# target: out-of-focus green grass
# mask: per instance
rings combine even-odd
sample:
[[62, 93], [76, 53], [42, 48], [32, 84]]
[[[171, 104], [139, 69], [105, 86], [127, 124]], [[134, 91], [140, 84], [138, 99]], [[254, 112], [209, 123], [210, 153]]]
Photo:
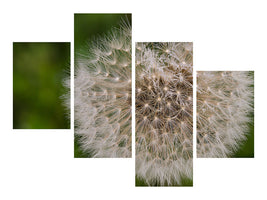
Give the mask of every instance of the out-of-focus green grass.
[[[82, 53], [86, 53], [86, 48], [90, 47], [91, 42], [94, 42], [97, 38], [102, 36], [108, 33], [113, 27], [118, 28], [119, 28], [120, 21], [126, 18], [128, 19], [131, 24], [131, 14], [75, 14], [74, 17], [74, 41], [75, 57], [75, 61], [77, 56], [77, 55], [82, 52]], [[75, 136], [74, 147], [74, 157], [77, 158], [85, 158], [92, 157], [88, 154], [84, 153], [81, 149], [78, 141], [77, 136]], [[75, 102], [75, 98], [74, 96], [74, 100]]]
[[70, 121], [67, 116], [67, 112], [63, 105], [62, 95], [67, 94], [67, 92], [62, 83], [63, 78], [69, 73], [70, 67], [70, 43], [33, 43], [31, 42], [21, 43], [13, 43], [13, 129], [66, 129], [70, 127]]

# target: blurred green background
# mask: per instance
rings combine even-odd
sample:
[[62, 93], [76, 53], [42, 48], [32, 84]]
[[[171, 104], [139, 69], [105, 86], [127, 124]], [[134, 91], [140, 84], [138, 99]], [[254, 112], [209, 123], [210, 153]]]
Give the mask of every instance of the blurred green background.
[[122, 19], [127, 19], [131, 24], [131, 14], [74, 14], [74, 43], [75, 55], [80, 52], [82, 48], [88, 48], [88, 43], [90, 44], [91, 41], [93, 41], [100, 36], [100, 37], [106, 34], [114, 27], [119, 28], [119, 23], [120, 23]]
[[[113, 28], [119, 28], [120, 23], [123, 18], [124, 21], [126, 17], [127, 18], [131, 24], [131, 14], [74, 14], [74, 42], [75, 58], [74, 58], [76, 61], [76, 58], [79, 53], [83, 53], [83, 54], [87, 52], [88, 46], [88, 44], [90, 48], [90, 42], [94, 41], [98, 38], [105, 35], [106, 34]], [[77, 158], [87, 158], [91, 157], [91, 155], [82, 151], [79, 144], [77, 135], [75, 135], [74, 148], [74, 157]], [[74, 100], [75, 102], [75, 98], [74, 96]]]
[[70, 43], [43, 43], [27, 42], [19, 43], [15, 42], [13, 45], [13, 129], [68, 129], [70, 126], [70, 121], [67, 112], [69, 112], [63, 105], [63, 101], [62, 96], [68, 94], [68, 89], [64, 88], [62, 84], [63, 79], [70, 75]]
[[247, 140], [244, 141], [239, 149], [232, 157], [235, 158], [254, 158], [254, 114], [255, 113], [251, 114], [250, 113], [251, 121], [249, 124], [249, 131], [247, 136]]

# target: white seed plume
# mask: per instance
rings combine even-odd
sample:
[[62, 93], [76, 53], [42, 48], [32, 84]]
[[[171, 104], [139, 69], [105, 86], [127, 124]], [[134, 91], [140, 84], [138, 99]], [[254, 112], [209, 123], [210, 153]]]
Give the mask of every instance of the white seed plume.
[[253, 88], [251, 87], [253, 83], [253, 77], [246, 71], [216, 71], [212, 72], [198, 72], [197, 75], [197, 157], [227, 157], [232, 155], [239, 147], [246, 138], [246, 136], [248, 129], [248, 124], [251, 120], [248, 115], [253, 111]]
[[193, 109], [192, 104], [192, 95], [193, 91], [192, 84], [192, 43], [137, 43], [136, 46], [136, 176], [146, 181], [147, 185], [166, 185], [181, 184], [182, 177], [192, 179], [192, 129], [193, 124], [192, 113]]
[[114, 29], [104, 37], [91, 44], [89, 48], [84, 50], [85, 53], [79, 56], [75, 63], [75, 90], [74, 94], [75, 98], [75, 135], [79, 138], [79, 142], [83, 151], [89, 154], [93, 157], [131, 157], [131, 28], [129, 23], [124, 23], [120, 29]]

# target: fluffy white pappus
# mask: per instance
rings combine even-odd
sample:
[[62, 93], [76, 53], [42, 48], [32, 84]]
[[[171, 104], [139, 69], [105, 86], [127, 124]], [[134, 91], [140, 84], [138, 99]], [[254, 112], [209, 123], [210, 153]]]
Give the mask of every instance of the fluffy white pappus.
[[92, 157], [131, 157], [131, 28], [128, 22], [121, 23], [121, 28], [113, 30], [93, 43], [89, 44], [87, 48], [78, 57], [75, 62], [74, 100], [75, 130], [75, 134], [83, 151]]
[[249, 116], [253, 110], [253, 76], [247, 71], [205, 71], [197, 73], [197, 157], [231, 157], [235, 151], [236, 152], [246, 137], [251, 119]]
[[71, 118], [70, 107], [71, 109], [70, 95], [71, 97], [70, 90], [71, 87], [70, 82], [70, 71], [64, 71], [64, 74], [65, 76], [62, 81], [62, 86], [66, 89], [65, 93], [61, 96], [60, 97], [60, 98], [65, 109], [66, 117], [65, 115], [66, 119], [70, 120]]
[[193, 149], [192, 145], [193, 125], [193, 108], [192, 104], [193, 87], [192, 70], [193, 60], [192, 43], [136, 43], [136, 142], [136, 176], [144, 181], [149, 185], [181, 185], [183, 178], [192, 179], [192, 155]]

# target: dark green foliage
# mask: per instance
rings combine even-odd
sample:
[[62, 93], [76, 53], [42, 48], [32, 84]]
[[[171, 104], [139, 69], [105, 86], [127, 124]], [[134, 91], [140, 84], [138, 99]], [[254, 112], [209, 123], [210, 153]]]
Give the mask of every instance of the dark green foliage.
[[62, 84], [62, 80], [70, 70], [70, 43], [36, 43], [29, 42], [25, 43], [13, 43], [13, 129], [66, 129], [70, 127], [70, 121], [66, 113], [66, 109], [64, 108], [62, 96], [68, 93]]

